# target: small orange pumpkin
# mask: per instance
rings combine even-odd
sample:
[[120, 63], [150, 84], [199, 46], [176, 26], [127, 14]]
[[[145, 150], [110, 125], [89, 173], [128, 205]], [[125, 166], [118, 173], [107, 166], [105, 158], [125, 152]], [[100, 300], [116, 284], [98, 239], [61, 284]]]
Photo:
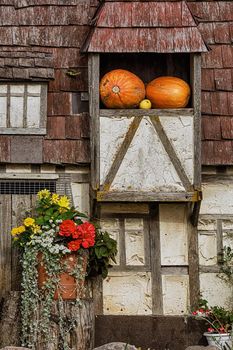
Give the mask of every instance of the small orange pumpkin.
[[159, 77], [151, 81], [146, 87], [146, 96], [152, 103], [152, 107], [157, 108], [162, 108], [160, 109], [167, 108], [169, 109], [174, 108], [182, 108], [187, 106], [189, 99], [191, 93], [189, 85], [183, 80], [179, 78], [170, 76], [162, 76], [164, 77]]
[[134, 108], [138, 106], [141, 100], [145, 99], [145, 86], [142, 80], [134, 74], [126, 70], [121, 69], [117, 69], [109, 72], [104, 75], [100, 82], [100, 95], [102, 103], [108, 108]]

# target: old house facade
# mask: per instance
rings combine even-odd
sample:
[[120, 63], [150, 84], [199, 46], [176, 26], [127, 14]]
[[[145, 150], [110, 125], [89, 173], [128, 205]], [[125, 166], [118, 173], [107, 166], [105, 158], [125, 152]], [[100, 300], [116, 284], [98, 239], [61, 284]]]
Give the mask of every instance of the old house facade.
[[[118, 241], [118, 252], [117, 264], [103, 283], [99, 284], [94, 296], [96, 312], [96, 344], [112, 341], [132, 342], [139, 346], [150, 347], [162, 346], [179, 349], [200, 340], [200, 329], [185, 318], [200, 291], [210, 304], [229, 305], [233, 292], [219, 277], [219, 256], [224, 245], [232, 245], [233, 216], [232, 181], [233, 149], [232, 141], [233, 95], [233, 3], [229, 1], [106, 1], [100, 4], [97, 0], [40, 0], [0, 0], [0, 229], [1, 233], [0, 254], [0, 295], [3, 299], [10, 290], [19, 290], [20, 278], [16, 252], [11, 249], [10, 228], [16, 224], [23, 211], [32, 205], [37, 191], [45, 187], [70, 196], [75, 206], [98, 217], [103, 228], [109, 231]], [[132, 69], [147, 82], [156, 75], [178, 75], [191, 83], [193, 95], [191, 104], [184, 111], [150, 113], [146, 116], [139, 110], [132, 115], [125, 115], [125, 111], [110, 112], [99, 105], [99, 80], [103, 74], [119, 66]], [[202, 160], [200, 164], [200, 145], [202, 149]], [[174, 319], [176, 323], [176, 334], [174, 334]], [[202, 134], [200, 127], [200, 115], [202, 123]]]

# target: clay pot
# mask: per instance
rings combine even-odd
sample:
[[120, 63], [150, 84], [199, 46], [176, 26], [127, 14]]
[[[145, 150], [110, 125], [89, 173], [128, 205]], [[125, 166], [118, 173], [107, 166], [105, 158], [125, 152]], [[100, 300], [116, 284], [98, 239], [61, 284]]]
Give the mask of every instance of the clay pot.
[[[66, 266], [67, 271], [60, 274], [59, 278], [59, 282], [56, 290], [54, 296], [54, 300], [58, 300], [58, 294], [64, 300], [74, 300], [78, 297], [80, 298], [84, 296], [84, 282], [85, 281], [81, 280], [77, 282], [75, 278], [70, 274], [73, 270], [77, 262], [78, 257], [76, 253], [66, 254], [61, 260], [60, 263]], [[45, 268], [42, 263], [42, 255], [40, 252], [38, 255], [38, 286], [40, 290], [46, 281], [47, 280], [47, 276]], [[82, 273], [85, 274], [86, 272], [88, 255], [86, 254], [83, 258], [83, 269]]]

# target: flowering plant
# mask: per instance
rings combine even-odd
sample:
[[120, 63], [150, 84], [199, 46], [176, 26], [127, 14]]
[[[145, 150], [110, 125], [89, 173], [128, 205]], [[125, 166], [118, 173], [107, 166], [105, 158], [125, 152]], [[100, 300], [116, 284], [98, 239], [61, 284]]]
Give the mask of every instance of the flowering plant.
[[57, 194], [52, 194], [46, 189], [39, 192], [37, 205], [35, 209], [36, 213], [36, 218], [29, 217], [25, 218], [22, 225], [11, 230], [14, 242], [21, 247], [37, 244], [40, 242], [43, 247], [47, 246], [51, 253], [56, 253], [63, 252], [68, 253], [71, 251], [77, 251], [81, 248], [87, 249], [95, 244], [95, 229], [94, 225], [87, 221], [83, 221], [84, 217], [86, 219], [85, 215], [70, 207], [70, 202], [67, 196], [60, 196]]
[[200, 319], [204, 319], [207, 322], [208, 326], [207, 332], [210, 333], [220, 333], [220, 334], [224, 333], [228, 333], [231, 331], [233, 322], [233, 311], [226, 310], [225, 308], [217, 306], [210, 307], [208, 306], [208, 302], [204, 299], [199, 299], [198, 305], [196, 309], [192, 311], [192, 315]]
[[[21, 305], [22, 327], [22, 345], [32, 349], [41, 348], [42, 344], [38, 344], [38, 339], [43, 339], [45, 349], [50, 348], [51, 338], [50, 330], [52, 307], [54, 298], [58, 298], [60, 311], [59, 322], [60, 331], [59, 335], [63, 350], [70, 350], [69, 339], [69, 334], [65, 331], [66, 317], [62, 306], [64, 291], [61, 281], [61, 276], [67, 273], [74, 281], [74, 288], [71, 293], [76, 297], [74, 304], [79, 308], [83, 291], [84, 281], [87, 276], [102, 275], [103, 279], [107, 276], [111, 261], [115, 262], [115, 256], [117, 252], [117, 242], [111, 238], [107, 232], [103, 232], [92, 223], [88, 221], [86, 216], [71, 206], [68, 197], [59, 195], [44, 189], [38, 193], [35, 208], [23, 221], [22, 225], [12, 228], [11, 233], [14, 244], [22, 248], [22, 290]], [[41, 285], [39, 275], [41, 270], [46, 278]], [[66, 261], [66, 257], [70, 258], [71, 264]], [[77, 322], [73, 320], [71, 329]], [[87, 272], [83, 270], [87, 264]]]

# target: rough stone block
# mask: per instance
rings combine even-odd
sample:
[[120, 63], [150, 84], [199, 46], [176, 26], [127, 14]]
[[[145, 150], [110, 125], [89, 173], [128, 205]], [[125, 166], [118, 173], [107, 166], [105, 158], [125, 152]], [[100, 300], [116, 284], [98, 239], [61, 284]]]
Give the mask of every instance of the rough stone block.
[[5, 347], [1, 349], [0, 350], [31, 350], [29, 348], [21, 347], [8, 346], [6, 347]]
[[196, 345], [194, 346], [190, 346], [185, 349], [186, 350], [218, 350], [218, 348], [214, 346], [208, 346], [204, 347], [206, 346], [200, 346]]
[[137, 349], [134, 345], [126, 344], [128, 343], [118, 342], [111, 342], [113, 343], [108, 343], [96, 348], [93, 349], [96, 350], [137, 350]]

